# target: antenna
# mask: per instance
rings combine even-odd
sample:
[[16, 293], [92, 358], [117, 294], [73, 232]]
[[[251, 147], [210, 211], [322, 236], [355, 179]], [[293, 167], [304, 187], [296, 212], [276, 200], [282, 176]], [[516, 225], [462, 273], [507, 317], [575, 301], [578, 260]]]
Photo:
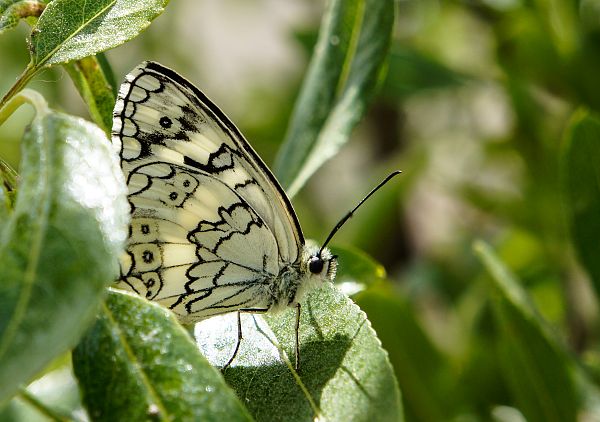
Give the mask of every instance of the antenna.
[[350, 211], [340, 220], [332, 230], [326, 239], [319, 251], [319, 256], [321, 256], [321, 253], [325, 247], [329, 242], [338, 230], [352, 217], [354, 212], [370, 197], [394, 177], [402, 172], [397, 170], [390, 174], [374, 188], [370, 192]]

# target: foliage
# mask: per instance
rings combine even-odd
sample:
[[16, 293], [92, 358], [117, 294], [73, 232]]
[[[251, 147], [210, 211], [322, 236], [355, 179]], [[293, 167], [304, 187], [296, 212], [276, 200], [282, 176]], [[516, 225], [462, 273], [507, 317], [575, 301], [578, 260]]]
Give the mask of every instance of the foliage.
[[[49, 117], [67, 119], [70, 130], [89, 131], [89, 123], [52, 111], [43, 118], [38, 110], [19, 154], [14, 146], [25, 117], [20, 110], [0, 126], [0, 252], [0, 276], [6, 279], [6, 250], [28, 245], [26, 236], [42, 235], [35, 212], [48, 212], [52, 228], [67, 211], [77, 214], [63, 231], [68, 239], [46, 235], [49, 277], [28, 278], [39, 295], [28, 297], [21, 281], [0, 284], [0, 347], [12, 349], [0, 359], [1, 384], [7, 399], [1, 420], [77, 419], [83, 407], [91, 418], [165, 418], [177, 415], [265, 420], [310, 420], [317, 414], [328, 420], [380, 420], [567, 421], [600, 419], [599, 292], [600, 181], [598, 174], [600, 135], [600, 11], [597, 0], [532, 2], [510, 1], [443, 2], [438, 0], [301, 2], [315, 21], [289, 24], [291, 6], [252, 9], [239, 2], [173, 2], [155, 1], [98, 1], [55, 31], [55, 17], [81, 2], [60, 1], [45, 1], [0, 0], [0, 84], [5, 104], [22, 95], [25, 84], [37, 88], [53, 104], [73, 114], [86, 113], [101, 128], [84, 148], [102, 150], [101, 132], [109, 133], [117, 80], [141, 60], [158, 60], [196, 81], [229, 113], [289, 190], [306, 233], [323, 240], [331, 227], [374, 183], [395, 168], [404, 173], [372, 198], [337, 235], [332, 250], [341, 257], [337, 287], [314, 291], [303, 305], [300, 326], [301, 367], [294, 372], [294, 311], [268, 316], [242, 315], [244, 338], [234, 365], [218, 374], [236, 346], [236, 315], [208, 319], [195, 327], [196, 347], [169, 315], [139, 299], [117, 292], [103, 293], [114, 268], [95, 269], [101, 254], [116, 255], [100, 227], [79, 232], [98, 209], [82, 209], [62, 187], [72, 172], [60, 155], [70, 149], [42, 122]], [[271, 27], [284, 28], [298, 59], [304, 53], [308, 70], [301, 79], [297, 61], [274, 62]], [[20, 299], [23, 319], [7, 338], [3, 322]], [[32, 141], [54, 145], [51, 163], [35, 158]], [[55, 71], [64, 68], [83, 102], [74, 104], [63, 79]], [[62, 269], [56, 256], [68, 247], [82, 254]], [[33, 220], [29, 230], [15, 230], [19, 217]], [[71, 362], [63, 353], [80, 340]], [[243, 86], [224, 63], [249, 80]], [[14, 397], [15, 387], [40, 377]], [[31, 55], [25, 59], [24, 37], [30, 38]], [[109, 162], [103, 170], [119, 183]], [[252, 27], [263, 36], [261, 43], [252, 37]], [[44, 168], [59, 178], [41, 178]], [[268, 23], [259, 19], [268, 13], [276, 17]], [[100, 308], [95, 324], [90, 317]]]
[[[116, 291], [104, 292], [117, 275], [117, 264], [127, 233], [128, 210], [123, 178], [106, 135], [110, 131], [116, 88], [109, 60], [101, 53], [135, 37], [163, 12], [167, 2], [150, 0], [85, 2], [58, 0], [47, 2], [8, 1], [0, 4], [0, 31], [12, 30], [21, 18], [33, 25], [28, 40], [30, 62], [0, 102], [0, 124], [9, 118], [24, 101], [34, 106], [35, 116], [24, 137], [18, 176], [6, 164], [2, 164], [0, 262], [2, 280], [0, 324], [0, 403], [6, 403], [2, 419], [25, 418], [17, 398], [50, 419], [79, 419], [77, 405], [67, 410], [47, 405], [28, 389], [17, 389], [42, 374], [47, 365], [73, 347], [72, 366], [82, 398], [81, 404], [91, 420], [235, 420], [312, 419], [319, 417], [364, 420], [374, 417], [402, 419], [399, 391], [388, 357], [362, 310], [332, 286], [310, 294], [302, 314], [301, 341], [303, 365], [299, 373], [287, 359], [294, 346], [293, 312], [261, 318], [265, 331], [255, 333], [243, 347], [252, 347], [257, 340], [272, 333], [279, 360], [266, 364], [259, 354], [241, 355], [223, 375], [206, 360], [216, 357], [199, 349], [231, 332], [223, 326], [207, 342], [196, 344], [168, 311], [139, 298]], [[304, 174], [294, 185], [296, 189], [345, 142], [372, 98], [384, 67], [394, 19], [393, 2], [333, 1], [324, 14], [321, 45], [335, 39], [329, 48], [317, 48], [312, 72], [307, 76], [293, 130], [301, 132], [312, 126], [309, 99], [324, 93], [332, 100], [320, 106], [319, 118], [327, 128], [287, 140], [289, 151], [282, 154], [289, 182]], [[97, 125], [49, 109], [41, 94], [24, 88], [42, 70], [63, 64]], [[355, 261], [346, 271], [346, 276], [366, 283], [381, 275], [381, 268], [359, 252], [346, 252]], [[297, 143], [303, 143], [302, 154], [294, 151]], [[277, 382], [277, 395], [270, 391]]]

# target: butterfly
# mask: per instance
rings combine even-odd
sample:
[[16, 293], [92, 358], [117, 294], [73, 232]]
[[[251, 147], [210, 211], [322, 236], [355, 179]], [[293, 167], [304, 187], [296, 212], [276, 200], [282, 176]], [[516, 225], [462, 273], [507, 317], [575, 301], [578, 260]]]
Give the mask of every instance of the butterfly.
[[125, 176], [131, 213], [131, 222], [126, 253], [121, 261], [121, 273], [117, 286], [137, 293], [170, 309], [182, 323], [192, 323], [220, 314], [238, 311], [238, 342], [233, 356], [225, 366], [229, 365], [237, 352], [241, 338], [240, 312], [258, 313], [279, 311], [291, 307], [296, 307], [296, 368], [299, 364], [298, 330], [301, 298], [311, 287], [334, 280], [338, 260], [325, 245], [344, 222], [339, 222], [322, 247], [307, 246], [296, 214], [289, 199], [272, 173], [231, 121], [194, 85], [172, 70], [154, 62], [143, 62], [128, 74], [120, 88], [114, 111], [112, 139], [119, 152], [121, 166]]

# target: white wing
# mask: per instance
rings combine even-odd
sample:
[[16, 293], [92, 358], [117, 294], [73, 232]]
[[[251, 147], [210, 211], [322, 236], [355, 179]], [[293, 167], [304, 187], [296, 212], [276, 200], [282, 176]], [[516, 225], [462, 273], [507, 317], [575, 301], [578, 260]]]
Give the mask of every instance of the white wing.
[[268, 308], [274, 303], [273, 281], [283, 269], [298, 266], [304, 240], [296, 217], [289, 200], [269, 170], [227, 117], [194, 86], [176, 73], [156, 63], [145, 62], [128, 74], [120, 90], [114, 114], [113, 141], [120, 147], [121, 163], [128, 184], [132, 218], [128, 256], [122, 261], [122, 284], [173, 309], [183, 320], [191, 321], [238, 309], [255, 307]]

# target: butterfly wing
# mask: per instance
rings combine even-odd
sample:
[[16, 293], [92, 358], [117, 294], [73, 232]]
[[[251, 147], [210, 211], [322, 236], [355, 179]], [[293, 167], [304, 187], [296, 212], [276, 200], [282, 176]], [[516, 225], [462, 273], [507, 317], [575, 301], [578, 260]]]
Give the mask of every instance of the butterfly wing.
[[139, 293], [170, 307], [185, 321], [197, 320], [216, 314], [243, 308], [268, 307], [273, 303], [272, 285], [282, 269], [298, 263], [304, 241], [298, 221], [289, 200], [272, 174], [230, 120], [195, 87], [176, 73], [156, 63], [144, 62], [128, 74], [120, 90], [114, 114], [113, 141], [120, 151], [121, 163], [129, 189], [129, 200], [132, 210], [131, 232], [126, 257], [122, 263], [122, 284]]

